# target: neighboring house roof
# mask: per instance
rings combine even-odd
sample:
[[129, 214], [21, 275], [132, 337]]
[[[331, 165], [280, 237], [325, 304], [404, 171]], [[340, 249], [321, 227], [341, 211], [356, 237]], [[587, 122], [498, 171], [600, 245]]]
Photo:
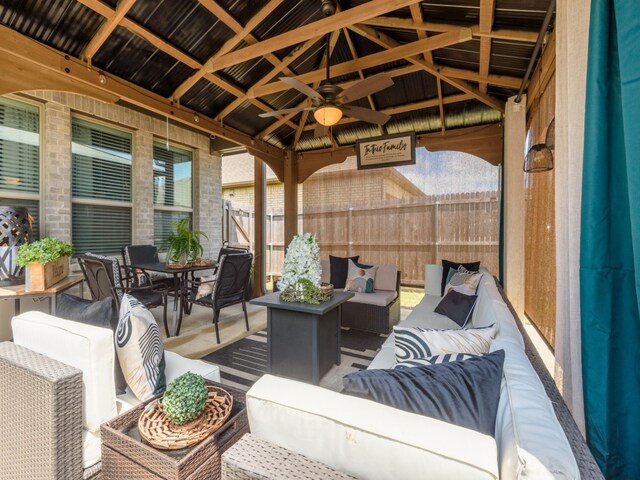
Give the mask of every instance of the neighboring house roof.
[[[246, 153], [222, 157], [222, 184], [223, 188], [242, 186], [253, 185], [254, 181], [254, 156]], [[266, 175], [267, 183], [277, 183], [278, 179], [269, 166], [266, 166]]]

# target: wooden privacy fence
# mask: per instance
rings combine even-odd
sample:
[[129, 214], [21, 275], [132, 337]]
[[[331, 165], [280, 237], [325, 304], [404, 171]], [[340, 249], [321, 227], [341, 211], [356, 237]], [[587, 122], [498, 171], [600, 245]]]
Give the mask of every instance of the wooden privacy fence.
[[[498, 271], [499, 199], [498, 191], [433, 196], [396, 200], [370, 202], [362, 206], [325, 206], [317, 208], [308, 208], [299, 215], [299, 232], [314, 232], [318, 237], [323, 258], [329, 255], [344, 256], [359, 255], [362, 262], [380, 264], [396, 264], [402, 272], [402, 284], [416, 286], [424, 286], [424, 263], [439, 263], [443, 258], [462, 262], [479, 260], [495, 275]], [[268, 209], [266, 221], [266, 259], [268, 275], [279, 273], [284, 259], [284, 218], [281, 210]], [[253, 212], [235, 207], [226, 203], [223, 233], [231, 244], [243, 245], [253, 249]]]

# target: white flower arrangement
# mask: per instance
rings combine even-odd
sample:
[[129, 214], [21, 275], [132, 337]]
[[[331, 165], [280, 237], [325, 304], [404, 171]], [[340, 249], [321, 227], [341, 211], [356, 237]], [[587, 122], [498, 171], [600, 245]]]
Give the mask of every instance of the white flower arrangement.
[[281, 278], [277, 283], [278, 288], [281, 292], [281, 298], [286, 301], [296, 301], [310, 303], [317, 303], [324, 300], [320, 293], [321, 279], [321, 269], [319, 245], [316, 237], [309, 233], [294, 236], [287, 249]]

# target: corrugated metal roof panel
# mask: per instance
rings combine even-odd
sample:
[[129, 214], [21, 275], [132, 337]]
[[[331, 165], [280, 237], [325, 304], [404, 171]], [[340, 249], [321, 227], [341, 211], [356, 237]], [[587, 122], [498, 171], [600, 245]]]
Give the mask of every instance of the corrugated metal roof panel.
[[54, 0], [46, 2], [46, 8], [40, 0], [7, 0], [0, 3], [0, 23], [36, 40], [78, 58], [105, 20], [102, 16], [96, 13], [74, 0]]
[[496, 0], [494, 20], [494, 28], [505, 28], [518, 29], [539, 30], [545, 17], [546, 11], [549, 5], [549, 0]]
[[498, 122], [502, 120], [502, 114], [475, 100], [461, 102], [444, 106], [446, 128], [460, 128]]
[[319, 66], [322, 59], [325, 54], [326, 50], [324, 39], [319, 40], [310, 48], [306, 52], [301, 54], [300, 57], [290, 64], [290, 69], [298, 74], [301, 74], [316, 70]]
[[274, 120], [270, 118], [263, 118], [258, 115], [264, 112], [248, 102], [244, 102], [235, 110], [229, 115], [224, 118], [225, 125], [235, 128], [252, 136], [256, 136], [260, 132], [270, 125]]
[[230, 82], [239, 85], [245, 90], [254, 84], [257, 80], [262, 78], [273, 69], [273, 64], [262, 57], [232, 66], [220, 72], [218, 72], [230, 80]]
[[276, 110], [286, 108], [292, 108], [304, 101], [307, 97], [294, 89], [288, 89], [288, 90], [274, 94], [265, 97], [261, 97], [262, 100]]
[[499, 40], [492, 40], [491, 64], [490, 73], [500, 74], [523, 77], [528, 65], [530, 57], [533, 54], [534, 44], [518, 42], [510, 42]]
[[193, 73], [193, 69], [157, 49], [153, 45], [122, 27], [117, 27], [93, 58], [93, 64], [99, 68], [150, 90], [160, 95], [167, 97], [171, 95], [175, 89]]
[[181, 103], [192, 109], [202, 113], [210, 117], [214, 117], [236, 98], [228, 92], [204, 79], [200, 79], [181, 99]]
[[416, 73], [393, 78], [394, 86], [378, 92], [374, 97], [376, 103], [379, 108], [385, 108], [393, 106], [406, 104], [437, 97], [437, 86], [435, 77], [425, 72], [414, 72]]
[[423, 18], [427, 19], [432, 22], [453, 23], [463, 25], [470, 25], [477, 24], [479, 20], [479, 4], [478, 0], [448, 0], [444, 3], [432, 1], [421, 2]]
[[137, 1], [131, 9], [128, 15], [130, 18], [189, 54], [203, 64], [211, 56], [235, 33], [195, 0], [181, 0], [180, 2], [170, 1], [151, 2], [147, 1]]
[[226, 10], [239, 23], [244, 26], [248, 23], [249, 20], [263, 8], [265, 2], [259, 1], [233, 0], [216, 0], [216, 2]]

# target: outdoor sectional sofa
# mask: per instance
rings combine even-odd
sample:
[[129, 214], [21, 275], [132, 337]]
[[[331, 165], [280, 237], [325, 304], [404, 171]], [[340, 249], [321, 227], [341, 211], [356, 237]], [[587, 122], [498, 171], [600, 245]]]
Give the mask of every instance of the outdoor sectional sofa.
[[[491, 351], [505, 350], [505, 359], [495, 431], [495, 438], [448, 423], [300, 382], [267, 375], [258, 380], [246, 395], [251, 434], [239, 442], [223, 456], [223, 478], [281, 478], [281, 472], [315, 471], [314, 476], [299, 475], [299, 478], [350, 478], [349, 475], [364, 479], [489, 479], [579, 479], [580, 473], [572, 448], [577, 429], [571, 419], [572, 445], [568, 440], [541, 381], [525, 353], [525, 342], [512, 313], [493, 277], [486, 270], [478, 289], [478, 299], [471, 319], [474, 327], [497, 325], [498, 331], [491, 345]], [[428, 264], [426, 296], [400, 326], [444, 329], [459, 328], [453, 321], [433, 311], [440, 300], [441, 267]], [[370, 369], [390, 368], [395, 363], [394, 340], [392, 334], [370, 365]], [[594, 474], [584, 478], [600, 478], [591, 456], [589, 467]], [[275, 460], [263, 461], [265, 453]]]
[[[342, 326], [353, 329], [385, 334], [390, 333], [392, 328], [400, 319], [400, 287], [401, 273], [395, 265], [379, 265], [374, 282], [374, 293], [365, 293], [355, 292], [354, 297], [342, 305]], [[321, 260], [322, 273], [321, 282], [330, 283], [330, 264], [328, 260]]]
[[[116, 396], [114, 377], [115, 350], [112, 330], [54, 317], [40, 312], [32, 311], [13, 317], [12, 324], [14, 342], [0, 342], [0, 416], [4, 422], [0, 439], [0, 478], [20, 479], [99, 479], [101, 474], [101, 445], [99, 429], [101, 424], [139, 404], [139, 400], [127, 389], [126, 393]], [[213, 381], [220, 382], [219, 367], [203, 361], [188, 359], [169, 351], [165, 351], [165, 373], [167, 384], [188, 370]]]

